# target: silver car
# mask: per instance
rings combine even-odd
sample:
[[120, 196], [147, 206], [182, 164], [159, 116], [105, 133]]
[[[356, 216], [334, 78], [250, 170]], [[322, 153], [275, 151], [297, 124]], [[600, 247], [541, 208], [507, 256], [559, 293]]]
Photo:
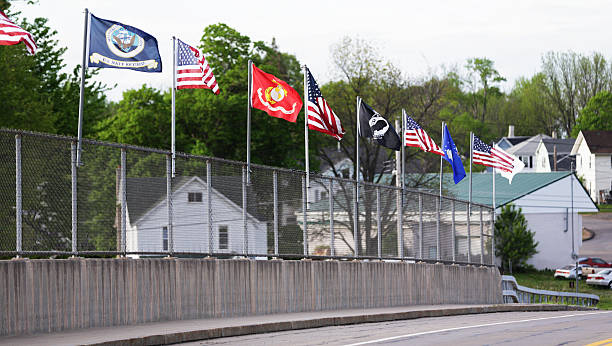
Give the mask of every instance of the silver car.
[[[574, 265], [567, 265], [563, 267], [556, 270], [554, 274], [554, 278], [558, 278], [575, 279], [576, 277], [576, 266]], [[578, 264], [578, 275], [580, 276], [582, 273], [582, 269], [583, 265]]]

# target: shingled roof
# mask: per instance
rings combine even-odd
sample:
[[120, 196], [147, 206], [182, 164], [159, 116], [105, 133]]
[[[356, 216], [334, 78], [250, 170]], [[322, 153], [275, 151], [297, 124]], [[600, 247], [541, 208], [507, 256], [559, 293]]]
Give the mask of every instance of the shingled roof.
[[612, 131], [581, 131], [586, 142], [592, 154], [593, 153], [612, 153]]

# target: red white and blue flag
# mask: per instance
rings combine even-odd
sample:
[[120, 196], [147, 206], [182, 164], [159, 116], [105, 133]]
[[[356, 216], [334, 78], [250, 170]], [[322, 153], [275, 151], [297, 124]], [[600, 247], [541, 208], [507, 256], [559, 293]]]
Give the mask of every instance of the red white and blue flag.
[[176, 68], [177, 78], [177, 89], [190, 89], [194, 88], [205, 89], [209, 89], [214, 93], [219, 95], [220, 91], [218, 85], [211, 69], [201, 51], [177, 39], [177, 64]]
[[444, 156], [443, 152], [440, 148], [431, 138], [421, 126], [415, 121], [410, 116], [406, 115], [406, 120], [404, 138], [404, 146], [411, 146], [420, 148], [426, 152], [431, 152], [439, 155]]
[[479, 137], [474, 136], [473, 151], [473, 163], [496, 168], [502, 171], [512, 171], [513, 167], [514, 157], [501, 149], [492, 147], [488, 145], [478, 138]]
[[28, 32], [18, 26], [13, 22], [0, 10], [0, 45], [14, 45], [18, 44], [22, 41], [26, 46], [27, 50], [30, 54], [34, 55], [37, 49], [37, 46], [31, 33]]
[[345, 132], [341, 124], [340, 120], [333, 111], [323, 97], [317, 84], [310, 72], [308, 68], [306, 68], [307, 78], [308, 98], [308, 102], [306, 110], [308, 121], [308, 129], [315, 130], [329, 135], [339, 140], [341, 140]]

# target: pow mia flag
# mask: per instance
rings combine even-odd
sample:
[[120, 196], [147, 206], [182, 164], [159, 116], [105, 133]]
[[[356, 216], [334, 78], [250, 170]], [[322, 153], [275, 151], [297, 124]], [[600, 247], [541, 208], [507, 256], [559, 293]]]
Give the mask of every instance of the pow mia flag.
[[399, 151], [401, 147], [401, 143], [400, 138], [393, 126], [389, 122], [389, 121], [380, 114], [374, 110], [362, 100], [360, 99], [358, 111], [359, 125], [359, 134], [363, 137], [374, 138], [379, 144], [395, 151]]

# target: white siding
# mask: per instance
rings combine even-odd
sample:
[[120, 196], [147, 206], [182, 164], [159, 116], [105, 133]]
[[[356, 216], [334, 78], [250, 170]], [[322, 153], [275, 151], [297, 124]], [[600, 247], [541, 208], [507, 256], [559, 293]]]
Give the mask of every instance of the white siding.
[[549, 154], [545, 146], [541, 140], [537, 148], [535, 154], [534, 160], [535, 172], [551, 172], [551, 166], [549, 160]]
[[[208, 219], [206, 207], [206, 184], [198, 178], [195, 178], [174, 192], [173, 199], [173, 235], [175, 252], [209, 252], [209, 236]], [[244, 227], [242, 216], [242, 208], [236, 205], [214, 189], [211, 197], [212, 201], [213, 231], [213, 252], [243, 253]], [[168, 223], [167, 201], [164, 200], [154, 207], [138, 221], [136, 225], [130, 225], [128, 235], [128, 251], [157, 252], [164, 251], [162, 247], [162, 230]], [[247, 223], [249, 246], [249, 253], [266, 254], [267, 250], [266, 224], [250, 216]], [[228, 250], [218, 250], [218, 225], [228, 225]], [[202, 202], [188, 202], [188, 192], [202, 192]]]
[[596, 201], [601, 202], [599, 192], [601, 190], [609, 190], [612, 185], [612, 171], [611, 154], [595, 154], [594, 157], [594, 171], [595, 177], [594, 181], [595, 185], [595, 192], [597, 196]]

